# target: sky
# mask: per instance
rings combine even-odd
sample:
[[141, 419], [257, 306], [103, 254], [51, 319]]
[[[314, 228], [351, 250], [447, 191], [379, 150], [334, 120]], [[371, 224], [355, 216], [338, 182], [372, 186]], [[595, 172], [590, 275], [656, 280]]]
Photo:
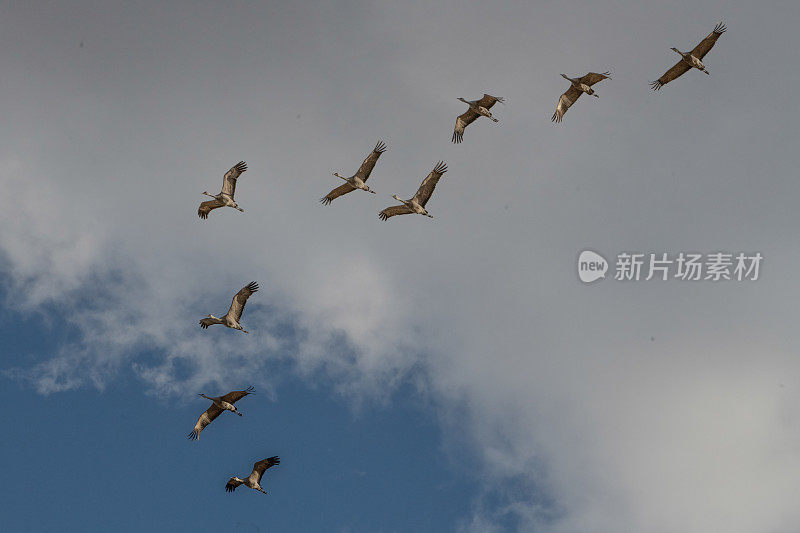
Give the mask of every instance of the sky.
[[[800, 530], [800, 396], [798, 348], [797, 143], [800, 106], [793, 97], [800, 6], [795, 2], [373, 2], [316, 3], [114, 2], [5, 3], [0, 18], [0, 108], [5, 126], [0, 131], [0, 385], [5, 511], [0, 521], [13, 531], [152, 530], [562, 532], [790, 532]], [[757, 281], [578, 281], [577, 256], [589, 248], [613, 264], [617, 253], [758, 252], [764, 257]], [[690, 50], [721, 20], [729, 28], [704, 60], [711, 76], [692, 71], [655, 93], [647, 87], [678, 60], [669, 47]], [[439, 159], [449, 166], [427, 207], [435, 217], [376, 218], [394, 194], [408, 198]], [[196, 394], [216, 395], [251, 385], [258, 391], [240, 402], [241, 419], [225, 412], [193, 444], [185, 438], [207, 403]], [[239, 159], [249, 164], [236, 189], [244, 213], [222, 208], [200, 221], [196, 207]], [[376, 196], [356, 191], [324, 207], [317, 201], [354, 171], [379, 139], [388, 145], [369, 179]], [[595, 86], [600, 98], [580, 98], [558, 126], [549, 120], [568, 77], [608, 70], [613, 78]], [[234, 292], [252, 280], [260, 282], [242, 317], [249, 336], [217, 326], [203, 332], [196, 322], [208, 313], [223, 315]], [[480, 119], [467, 128], [462, 145], [450, 143], [455, 117], [484, 92], [508, 99], [492, 109], [500, 123]], [[254, 461], [275, 454], [283, 461], [263, 477], [268, 496], [247, 489], [224, 493], [227, 478], [247, 475]]]

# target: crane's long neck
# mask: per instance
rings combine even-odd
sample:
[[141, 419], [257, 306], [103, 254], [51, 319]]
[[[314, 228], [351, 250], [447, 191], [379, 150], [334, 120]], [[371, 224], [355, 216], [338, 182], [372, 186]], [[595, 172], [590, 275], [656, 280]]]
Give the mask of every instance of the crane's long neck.
[[200, 395], [202, 396], [213, 403], [219, 407], [222, 407], [220, 398], [218, 397], [209, 397], [203, 394]]

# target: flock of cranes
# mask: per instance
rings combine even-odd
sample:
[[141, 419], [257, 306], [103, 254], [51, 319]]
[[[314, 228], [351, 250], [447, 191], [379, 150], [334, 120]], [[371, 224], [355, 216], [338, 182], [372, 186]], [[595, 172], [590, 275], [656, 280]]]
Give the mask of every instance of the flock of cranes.
[[[650, 84], [653, 90], [660, 90], [663, 86], [679, 77], [693, 68], [709, 74], [702, 60], [713, 47], [719, 37], [726, 31], [726, 26], [720, 22], [702, 41], [689, 52], [681, 52], [677, 47], [670, 48], [680, 55], [681, 59], [662, 76]], [[377, 194], [366, 183], [379, 158], [387, 149], [386, 143], [379, 141], [353, 176], [345, 177], [336, 172], [332, 174], [345, 182], [332, 190], [319, 201], [324, 205], [329, 205], [337, 198], [356, 190]], [[417, 213], [433, 218], [424, 207], [439, 179], [448, 167], [441, 161], [425, 179], [415, 195], [409, 200], [403, 200], [394, 194], [393, 197], [404, 205], [388, 207], [379, 212], [379, 218], [384, 221], [396, 215]], [[570, 82], [570, 86], [559, 98], [551, 120], [559, 124], [568, 110], [583, 93], [599, 98], [592, 86], [606, 79], [611, 79], [609, 71], [601, 73], [590, 72], [579, 78], [570, 78], [562, 72], [561, 76]], [[199, 218], [206, 219], [212, 210], [222, 207], [230, 207], [244, 212], [234, 199], [237, 178], [248, 169], [245, 161], [240, 161], [225, 174], [221, 193], [214, 195], [206, 191], [202, 193], [214, 199], [201, 203], [198, 212]], [[462, 142], [466, 127], [482, 116], [499, 123], [489, 110], [497, 103], [505, 103], [505, 98], [484, 94], [482, 98], [470, 101], [460, 97], [459, 100], [468, 105], [467, 111], [457, 117], [451, 141], [457, 145]], [[219, 323], [241, 330], [237, 319], [233, 319], [230, 312], [220, 320], [210, 315], [200, 323], [205, 327]]]
[[[446, 164], [440, 161], [423, 181], [416, 194], [409, 200], [404, 200], [395, 195], [391, 197], [405, 205], [388, 207], [379, 213], [379, 218], [384, 221], [393, 216], [397, 215], [417, 213], [433, 218], [424, 207], [431, 196], [438, 181], [447, 170]], [[380, 141], [365, 159], [358, 170], [353, 176], [346, 178], [336, 172], [332, 174], [347, 182], [332, 190], [319, 201], [324, 205], [329, 205], [334, 199], [358, 189], [375, 194], [366, 184], [375, 165], [380, 155], [386, 151], [386, 144]], [[502, 98], [488, 97], [501, 102]], [[470, 114], [469, 110], [465, 115]]]
[[[379, 218], [384, 221], [398, 215], [419, 214], [433, 219], [426, 207], [440, 179], [447, 171], [447, 165], [440, 160], [424, 179], [412, 198], [405, 200], [396, 195], [391, 196], [402, 204], [387, 207], [378, 213]], [[708, 36], [689, 52], [682, 52], [676, 48], [671, 48], [682, 57], [678, 62], [656, 81], [651, 82], [652, 90], [657, 90], [694, 68], [709, 74], [702, 60], [726, 30], [725, 24], [719, 23]], [[367, 184], [376, 163], [388, 147], [380, 140], [351, 177], [345, 177], [336, 172], [332, 174], [345, 182], [320, 199], [322, 205], [329, 205], [337, 198], [357, 190], [376, 194]], [[590, 72], [577, 79], [561, 74], [571, 85], [559, 98], [551, 121], [560, 123], [568, 110], [583, 93], [599, 98], [592, 86], [610, 77], [610, 71], [600, 73]], [[245, 161], [240, 161], [224, 175], [221, 192], [216, 195], [203, 191], [213, 199], [200, 203], [197, 216], [206, 220], [212, 210], [222, 207], [230, 207], [243, 212], [234, 198], [238, 178], [248, 169]], [[505, 98], [484, 94], [482, 98], [471, 101], [462, 98], [457, 99], [468, 105], [467, 111], [457, 117], [451, 141], [457, 145], [462, 142], [466, 127], [482, 116], [496, 123], [498, 119], [489, 111], [497, 103], [504, 103]], [[201, 431], [226, 410], [241, 416], [234, 403], [255, 392], [252, 386], [246, 390], [236, 391], [217, 397], [202, 396], [213, 403], [200, 417], [189, 435], [190, 440], [199, 440]], [[251, 282], [236, 293], [226, 315], [218, 318], [210, 314], [199, 321], [201, 328], [206, 329], [212, 325], [218, 324], [247, 333], [240, 322], [245, 305], [251, 295], [258, 291], [258, 283]], [[226, 492], [233, 492], [240, 484], [266, 494], [260, 483], [265, 470], [281, 463], [278, 455], [256, 462], [251, 473], [247, 478], [231, 477], [225, 486]]]
[[[189, 440], [198, 440], [201, 432], [206, 427], [224, 411], [230, 411], [241, 417], [242, 413], [238, 411], [234, 404], [246, 396], [254, 393], [254, 387], [250, 386], [247, 390], [233, 391], [218, 397], [209, 397], [201, 393], [200, 396], [210, 400], [212, 404], [199, 418], [194, 428], [189, 434]], [[269, 468], [280, 463], [278, 455], [256, 462], [250, 475], [243, 479], [233, 475], [225, 485], [226, 492], [233, 492], [238, 486], [243, 484], [248, 487], [266, 494], [268, 493], [261, 487], [260, 482], [265, 471]]]

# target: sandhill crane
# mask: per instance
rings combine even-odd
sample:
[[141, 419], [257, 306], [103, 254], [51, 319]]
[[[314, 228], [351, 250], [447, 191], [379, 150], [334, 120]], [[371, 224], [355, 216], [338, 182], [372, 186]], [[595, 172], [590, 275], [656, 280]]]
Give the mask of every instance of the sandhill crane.
[[243, 160], [235, 165], [224, 175], [223, 184], [221, 191], [218, 195], [214, 195], [205, 190], [202, 194], [212, 197], [213, 200], [202, 202], [199, 207], [198, 212], [198, 216], [202, 219], [207, 219], [210, 212], [215, 209], [225, 206], [231, 207], [242, 212], [245, 211], [237, 205], [234, 199], [236, 184], [238, 177], [247, 170], [247, 165]]
[[392, 197], [405, 205], [388, 207], [379, 213], [379, 218], [385, 221], [392, 216], [415, 213], [427, 216], [433, 218], [425, 208], [427, 202], [430, 198], [441, 176], [447, 171], [447, 167], [445, 163], [440, 161], [423, 181], [415, 195], [409, 200], [404, 200], [396, 195]]
[[259, 289], [258, 285], [254, 280], [239, 291], [234, 297], [230, 307], [226, 315], [220, 318], [216, 317], [210, 313], [207, 317], [200, 320], [200, 325], [203, 329], [207, 329], [210, 325], [219, 324], [248, 333], [239, 323], [245, 305], [249, 297]]
[[495, 122], [499, 121], [488, 111], [496, 102], [505, 103], [504, 97], [495, 97], [485, 93], [481, 99], [473, 101], [469, 101], [460, 97], [457, 99], [469, 105], [469, 109], [457, 118], [452, 138], [452, 142], [457, 144], [462, 142], [465, 128], [481, 116], [485, 116]]
[[590, 72], [580, 78], [570, 78], [562, 73], [561, 76], [570, 81], [571, 85], [560, 97], [558, 101], [556, 110], [553, 115], [551, 121], [560, 123], [570, 106], [584, 93], [600, 98], [591, 87], [593, 85], [605, 79], [610, 79], [610, 72], [607, 71], [603, 73], [598, 73]]
[[242, 413], [239, 412], [234, 405], [237, 401], [246, 396], [254, 393], [254, 387], [250, 386], [247, 390], [233, 391], [223, 396], [217, 397], [209, 397], [204, 394], [198, 394], [202, 397], [212, 401], [212, 405], [200, 416], [193, 430], [189, 433], [188, 438], [191, 440], [197, 440], [205, 427], [207, 426], [223, 412], [228, 410], [242, 417]]
[[226, 492], [234, 492], [237, 487], [243, 484], [248, 487], [266, 494], [268, 493], [260, 486], [260, 481], [265, 471], [271, 467], [280, 464], [280, 459], [277, 455], [259, 461], [254, 464], [252, 472], [245, 480], [235, 476], [229, 479], [225, 487]]
[[328, 205], [335, 199], [354, 190], [359, 189], [375, 194], [366, 184], [366, 183], [378, 159], [382, 153], [386, 151], [386, 145], [380, 140], [373, 150], [365, 159], [356, 173], [348, 179], [335, 172], [332, 174], [347, 182], [342, 185], [332, 190], [324, 197], [320, 201], [324, 205]]
[[653, 90], [658, 90], [666, 84], [694, 68], [704, 72], [710, 74], [701, 60], [713, 47], [717, 40], [728, 28], [721, 22], [715, 26], [712, 32], [701, 41], [692, 51], [684, 53], [674, 47], [670, 48], [681, 56], [681, 60], [671, 68], [657, 80], [650, 83]]

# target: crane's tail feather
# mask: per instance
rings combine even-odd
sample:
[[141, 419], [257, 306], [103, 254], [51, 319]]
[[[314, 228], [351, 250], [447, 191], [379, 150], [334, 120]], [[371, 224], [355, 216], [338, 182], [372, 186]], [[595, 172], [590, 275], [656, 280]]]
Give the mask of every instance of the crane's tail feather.
[[194, 441], [198, 440], [199, 438], [199, 432], [195, 430], [192, 430], [188, 435], [188, 439]]

